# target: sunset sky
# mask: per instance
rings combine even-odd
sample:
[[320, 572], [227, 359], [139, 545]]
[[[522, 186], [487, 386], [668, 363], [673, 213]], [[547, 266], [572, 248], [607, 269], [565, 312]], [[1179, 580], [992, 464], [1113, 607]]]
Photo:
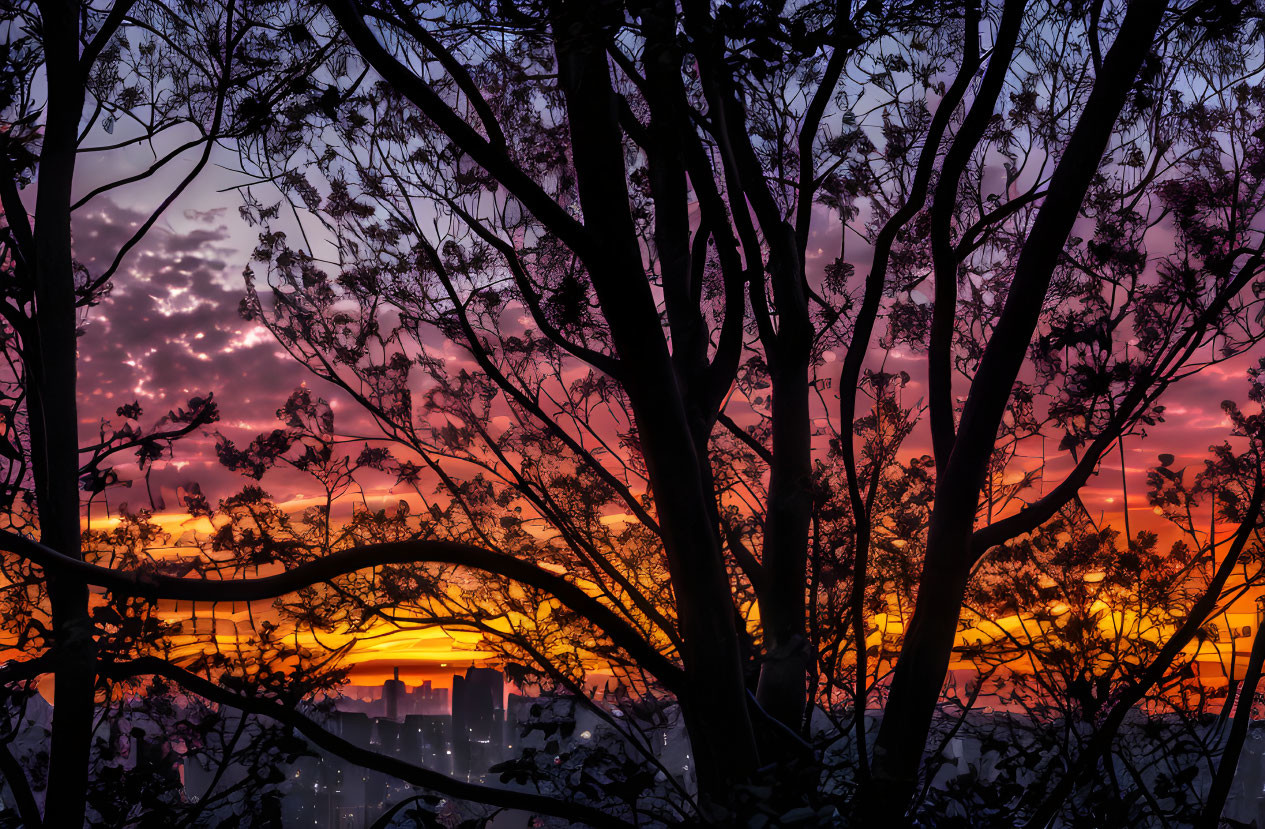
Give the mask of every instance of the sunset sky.
[[[214, 393], [223, 419], [214, 428], [239, 443], [275, 426], [274, 412], [295, 386], [305, 382], [334, 405], [342, 430], [355, 430], [358, 408], [344, 405], [337, 392], [288, 358], [262, 326], [242, 320], [237, 307], [244, 294], [242, 272], [258, 234], [239, 217], [238, 176], [221, 168], [208, 171], [164, 216], [126, 261], [108, 298], [91, 313], [80, 347], [81, 441], [94, 442], [100, 417], [113, 417], [115, 407], [136, 400], [145, 408], [144, 426], [195, 394]], [[1167, 395], [1166, 421], [1144, 441], [1135, 437], [1125, 441], [1132, 528], [1163, 528], [1145, 499], [1145, 473], [1162, 451], [1175, 454], [1179, 465], [1201, 463], [1208, 445], [1227, 438], [1227, 424], [1219, 406], [1223, 399], [1245, 400], [1247, 360], [1214, 367], [1186, 380]], [[157, 185], [141, 184], [97, 198], [76, 215], [75, 255], [94, 271], [104, 266], [152, 206]], [[178, 442], [174, 459], [159, 462], [153, 477], [158, 513], [175, 511], [177, 488], [196, 481], [213, 501], [231, 494], [249, 480], [222, 467], [215, 458], [213, 434], [199, 434]], [[439, 663], [469, 664], [473, 647], [438, 636], [394, 637], [363, 648], [352, 659], [368, 668], [367, 682], [386, 676], [392, 663], [440, 673]], [[1088, 509], [1110, 521], [1121, 516], [1119, 456], [1114, 449], [1084, 493]], [[105, 171], [118, 178], [123, 164], [141, 169], [151, 156], [136, 150], [129, 157], [113, 153], [110, 165], [82, 163], [76, 190], [87, 193]], [[816, 249], [810, 268], [819, 270], [837, 255], [840, 228], [822, 208], [810, 252]], [[279, 470], [265, 477], [263, 485], [278, 501], [293, 503], [313, 494], [296, 473]], [[900, 351], [888, 356], [887, 370], [907, 369], [913, 379], [905, 392], [908, 401], [924, 396], [923, 356]], [[109, 491], [111, 509], [126, 501], [132, 509], [150, 506], [143, 486]], [[400, 496], [385, 478], [365, 491], [372, 505], [393, 504]], [[906, 446], [906, 455], [930, 450], [925, 434], [917, 434]], [[162, 521], [179, 535], [180, 517], [163, 514]], [[119, 473], [126, 478], [136, 470], [124, 467]], [[868, 263], [856, 258], [860, 274]]]

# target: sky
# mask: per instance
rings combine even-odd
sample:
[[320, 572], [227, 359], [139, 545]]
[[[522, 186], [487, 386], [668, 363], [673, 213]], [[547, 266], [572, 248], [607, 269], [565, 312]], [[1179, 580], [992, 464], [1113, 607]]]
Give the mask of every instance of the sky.
[[[239, 442], [276, 426], [274, 412], [296, 386], [308, 384], [346, 416], [355, 415], [332, 388], [288, 357], [263, 326], [243, 320], [237, 310], [245, 292], [242, 276], [256, 233], [237, 216], [235, 193], [202, 192], [185, 195], [129, 255], [108, 297], [90, 313], [80, 345], [81, 438], [95, 439], [101, 417], [113, 418], [116, 407], [136, 400], [144, 407], [146, 424], [195, 395], [214, 394], [223, 419], [213, 429]], [[1208, 446], [1226, 437], [1228, 425], [1220, 407], [1222, 399], [1245, 399], [1247, 358], [1211, 368], [1180, 383], [1166, 398], [1165, 421], [1144, 440], [1133, 438], [1125, 443], [1132, 511], [1150, 513], [1143, 497], [1146, 471], [1162, 451], [1197, 464]], [[212, 498], [225, 496], [247, 480], [223, 468], [215, 458], [213, 436], [207, 432], [180, 441], [173, 458], [158, 464], [159, 499], [173, 507], [176, 487], [196, 480]], [[95, 271], [144, 218], [141, 211], [125, 203], [100, 199], [75, 217], [76, 256]], [[1087, 500], [1109, 516], [1118, 510], [1108, 498], [1118, 499], [1119, 461], [1114, 452], [1087, 490]], [[906, 394], [915, 399], [924, 395], [923, 356], [899, 349], [889, 356], [888, 368], [905, 368], [913, 378]], [[301, 480], [279, 474], [264, 479], [275, 498], [285, 501], [304, 496]], [[837, 251], [837, 227], [817, 234], [821, 243], [810, 254], [810, 267], [821, 267]], [[113, 492], [112, 500], [148, 507], [144, 491]], [[908, 450], [919, 453], [928, 449], [923, 435], [915, 435]], [[376, 493], [387, 499], [392, 493], [382, 488]]]
[[[242, 273], [258, 234], [239, 217], [235, 174], [214, 165], [168, 211], [126, 260], [108, 297], [90, 313], [80, 345], [81, 441], [96, 441], [100, 418], [113, 418], [116, 407], [136, 400], [145, 410], [145, 426], [192, 396], [214, 393], [222, 418], [212, 429], [240, 443], [275, 426], [274, 412], [296, 386], [306, 382], [346, 417], [355, 415], [334, 390], [290, 359], [262, 326], [243, 320], [237, 311], [244, 294]], [[1129, 438], [1125, 445], [1130, 517], [1134, 529], [1159, 526], [1145, 498], [1145, 475], [1161, 451], [1177, 455], [1179, 464], [1199, 465], [1209, 445], [1228, 437], [1221, 400], [1245, 398], [1247, 360], [1215, 367], [1182, 382], [1167, 397], [1166, 423], [1151, 430], [1147, 439]], [[99, 197], [75, 215], [75, 255], [93, 271], [100, 271], [143, 219], [165, 182], [148, 182]], [[179, 441], [174, 456], [156, 465], [153, 505], [158, 513], [175, 513], [178, 489], [195, 481], [214, 502], [251, 481], [222, 467], [214, 455], [214, 435], [208, 431]], [[416, 637], [378, 642], [352, 656], [368, 677], [386, 676], [392, 663], [425, 673], [478, 656], [468, 642]], [[1113, 451], [1084, 493], [1087, 506], [1109, 522], [1121, 516], [1119, 455]], [[146, 157], [124, 157], [113, 162], [82, 164], [75, 185], [80, 194], [145, 163]], [[839, 250], [840, 226], [823, 211], [810, 242], [810, 269], [821, 269]], [[913, 378], [905, 393], [910, 400], [925, 396], [922, 356], [899, 350], [888, 356], [888, 370], [907, 369]], [[308, 494], [300, 477], [280, 471], [264, 478], [264, 487], [280, 502], [295, 503]], [[143, 485], [108, 493], [111, 510], [124, 501], [133, 509], [151, 506]], [[385, 481], [378, 481], [365, 492], [371, 503], [392, 504], [398, 497]], [[925, 434], [917, 433], [907, 447], [907, 455], [930, 450]], [[175, 514], [160, 516], [173, 530], [180, 530], [182, 518]], [[862, 274], [868, 262], [856, 262]]]
[[[265, 328], [242, 320], [236, 309], [243, 295], [240, 273], [246, 252], [231, 231], [229, 210], [224, 206], [203, 210], [187, 209], [167, 218], [135, 250], [106, 300], [91, 312], [80, 347], [81, 436], [94, 437], [101, 417], [113, 418], [116, 407], [137, 400], [145, 410], [145, 425], [196, 395], [214, 394], [223, 418], [214, 428], [237, 439], [269, 427], [273, 412], [292, 388], [307, 379], [304, 368], [285, 358]], [[216, 462], [211, 435], [197, 434], [177, 444], [173, 460], [163, 464], [159, 478], [169, 499], [178, 483], [199, 480], [207, 493], [226, 494], [241, 482]], [[126, 206], [110, 203], [76, 220], [76, 254], [89, 264], [98, 258], [94, 246], [111, 253], [142, 217]], [[279, 492], [281, 499], [297, 493]]]
[[[305, 383], [343, 409], [337, 391], [289, 358], [262, 326], [242, 320], [237, 308], [245, 293], [242, 273], [258, 233], [238, 217], [238, 193], [218, 191], [236, 180], [231, 173], [209, 171], [169, 209], [125, 260], [106, 299], [89, 313], [80, 342], [80, 439], [83, 444], [97, 442], [102, 417], [119, 423], [116, 407], [136, 401], [145, 409], [140, 423], [147, 428], [173, 407], [184, 406], [190, 397], [212, 393], [220, 409], [221, 421], [176, 443], [173, 456], [157, 462], [152, 479], [155, 517], [175, 539], [194, 528], [179, 511], [178, 489], [197, 483], [213, 503], [254, 481], [221, 466], [214, 451], [216, 433], [241, 443], [277, 426], [275, 411], [298, 385]], [[398, 665], [407, 681], [429, 678], [442, 686], [451, 673], [487, 656], [474, 649], [470, 638], [460, 641], [438, 632], [390, 637], [361, 646], [350, 656], [354, 681], [378, 684]], [[77, 212], [73, 224], [75, 256], [93, 272], [100, 272], [146, 217], [158, 185], [144, 184], [98, 198]], [[152, 507], [143, 481], [107, 491], [107, 502], [93, 505], [92, 527], [104, 527], [106, 505], [114, 516], [122, 503], [132, 510]], [[310, 493], [300, 475], [283, 468], [267, 475], [262, 485], [279, 503], [298, 507]], [[82, 194], [98, 184], [97, 165], [83, 165], [75, 189]], [[385, 483], [366, 492], [370, 504], [394, 504], [398, 499]], [[242, 606], [219, 611], [245, 628], [249, 621]], [[122, 479], [138, 476], [134, 462], [118, 468]]]

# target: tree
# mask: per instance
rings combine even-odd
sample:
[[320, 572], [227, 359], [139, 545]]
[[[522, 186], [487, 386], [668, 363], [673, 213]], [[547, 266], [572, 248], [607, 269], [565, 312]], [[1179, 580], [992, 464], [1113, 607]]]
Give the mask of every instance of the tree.
[[[996, 567], [1041, 568], [1043, 533], [1074, 550], [1086, 535], [1079, 494], [1111, 450], [1161, 421], [1166, 392], [1192, 373], [1246, 355], [1260, 342], [1261, 50], [1255, 9], [1236, 3], [948, 4], [457, 2], [436, 6], [330, 0], [293, 35], [332, 58], [299, 105], [240, 144], [244, 163], [283, 198], [248, 196], [244, 214], [263, 227], [243, 309], [301, 361], [355, 403], [377, 432], [357, 458], [339, 458], [333, 419], [301, 393], [280, 410], [284, 427], [243, 449], [223, 442], [224, 462], [257, 477], [283, 461], [314, 475], [332, 501], [351, 473], [387, 472], [425, 504], [415, 523], [363, 515], [348, 531], [294, 545], [283, 573], [221, 582], [91, 566], [56, 544], [6, 538], [14, 553], [68, 577], [149, 599], [251, 601], [330, 583], [288, 607], [355, 628], [368, 614], [404, 625], [467, 624], [566, 687], [592, 658], [678, 699], [699, 773], [700, 817], [720, 823], [769, 808], [758, 792], [771, 779], [772, 811], [841, 807], [862, 822], [902, 821], [913, 800], [966, 604]], [[1132, 683], [1044, 802], [1024, 807], [1038, 824], [1110, 750], [1121, 718], [1162, 680], [1216, 608], [1228, 581], [1215, 575], [1183, 606], [1161, 611], [1184, 619]], [[850, 698], [855, 798], [819, 788], [811, 711]], [[1244, 495], [1223, 500], [1237, 558], [1255, 536], [1260, 510], [1258, 454], [1235, 466]], [[268, 702], [245, 701], [174, 665], [136, 660], [143, 668], [319, 735], [319, 727]], [[887, 592], [913, 604], [894, 651], [869, 652], [876, 606]], [[403, 770], [440, 791], [579, 818], [574, 805], [519, 799]], [[451, 598], [447, 566], [485, 574], [497, 592]], [[922, 377], [930, 455], [907, 457], [923, 411], [904, 397]], [[1143, 536], [1100, 535], [1100, 555], [1150, 555]], [[1057, 456], [1035, 466], [1023, 456], [1057, 435]], [[839, 256], [818, 270], [829, 228], [839, 226]], [[872, 700], [883, 706], [877, 735], [866, 733]], [[915, 352], [920, 376], [888, 368]], [[1071, 675], [1063, 696], [1087, 698]]]
[[[102, 299], [137, 244], [206, 167], [217, 148], [250, 131], [290, 91], [288, 80], [320, 58], [320, 49], [289, 48], [284, 27], [294, 8], [252, 3], [166, 4], [122, 1], [116, 3], [18, 2], [4, 5], [0, 105], [0, 204], [5, 218], [0, 247], [5, 276], [2, 308], [5, 363], [3, 414], [4, 528], [38, 535], [43, 544], [74, 560], [82, 560], [80, 483], [92, 496], [118, 480], [109, 468], [121, 453], [134, 453], [142, 471], [164, 454], [171, 442], [216, 420], [217, 410], [210, 397], [194, 398], [187, 409], [175, 408], [151, 429], [139, 426], [140, 406], [120, 407], [121, 426], [93, 445], [78, 444], [76, 339], [84, 317]], [[57, 681], [44, 823], [69, 827], [83, 823], [99, 658], [87, 585], [73, 576], [32, 577], [29, 566], [6, 561], [9, 595], [31, 587], [47, 597], [33, 605], [49, 614], [37, 637], [48, 650], [46, 664], [17, 665], [13, 679], [29, 679], [32, 667], [51, 668]], [[131, 185], [160, 179], [184, 167], [144, 219], [95, 271], [75, 261], [72, 229], [78, 216]], [[137, 171], [88, 187], [75, 187], [76, 164], [82, 158], [129, 168], [136, 152], [148, 147], [155, 155]], [[9, 779], [14, 790], [25, 789], [25, 782]]]
[[[297, 167], [323, 180], [305, 187], [337, 250], [334, 277], [275, 228], [276, 206], [256, 204], [271, 295], [248, 306], [298, 358], [358, 400], [392, 440], [421, 455], [456, 500], [465, 482], [443, 469], [447, 458], [482, 467], [506, 507], [524, 498], [581, 559], [600, 553], [567, 536], [572, 519], [544, 499], [552, 484], [520, 447], [530, 429], [595, 477], [650, 531], [670, 578], [682, 698], [706, 796], [721, 800], [765, 761], [794, 753], [765, 716], [796, 732], [805, 721], [814, 445], [830, 434], [814, 426], [814, 391], [828, 375], [840, 393], [833, 452], [847, 494], [857, 730], [868, 706], [865, 605], [884, 457], [859, 460], [852, 430], [889, 409], [890, 376], [870, 369], [876, 347], [924, 349], [934, 485], [913, 612], [906, 625], [870, 767], [864, 738], [856, 742], [871, 818], [903, 812], [911, 798], [972, 573], [989, 551], [1036, 530], [1070, 504], [1116, 443], [1160, 420], [1162, 395], [1181, 377], [1249, 350], [1260, 338], [1250, 286], [1260, 275], [1255, 87], [1261, 54], [1250, 9], [1224, 4], [939, 7], [713, 4], [455, 4], [441, 8], [327, 3], [353, 48], [380, 79], [348, 102], [336, 141], [316, 141]], [[806, 270], [817, 204], [833, 210], [871, 259], [863, 277], [843, 255], [820, 277]], [[1031, 467], [1018, 486], [1004, 484], [1023, 448], [1060, 432], [1065, 473], [1036, 497]], [[742, 626], [732, 623], [748, 590], [759, 605], [760, 673], [753, 704], [744, 697]], [[759, 470], [741, 482], [756, 498], [742, 509], [730, 487], [727, 442], [747, 450]], [[415, 425], [406, 379], [415, 364], [429, 375], [428, 422]], [[460, 346], [473, 366], [458, 373], [427, 354], [435, 337]], [[628, 458], [607, 451], [589, 406], [607, 406]], [[498, 435], [485, 424], [504, 411], [516, 427]], [[751, 432], [726, 411], [759, 410]], [[1159, 252], [1160, 228], [1176, 233], [1174, 250]], [[524, 309], [527, 320], [504, 319], [507, 300]], [[864, 415], [858, 393], [874, 393], [873, 414]]]

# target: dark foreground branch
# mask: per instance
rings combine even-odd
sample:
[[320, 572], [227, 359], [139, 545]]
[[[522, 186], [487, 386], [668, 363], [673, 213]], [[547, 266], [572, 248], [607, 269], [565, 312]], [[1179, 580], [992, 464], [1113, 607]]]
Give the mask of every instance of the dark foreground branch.
[[114, 592], [154, 600], [214, 602], [245, 602], [273, 599], [365, 569], [385, 565], [448, 564], [491, 573], [542, 590], [597, 627], [640, 666], [658, 678], [669, 691], [675, 692], [680, 688], [682, 671], [609, 607], [565, 579], [538, 566], [509, 555], [458, 542], [424, 539], [366, 545], [337, 551], [269, 577], [216, 581], [204, 578], [180, 578], [147, 571], [120, 571], [74, 559], [24, 536], [0, 530], [0, 549], [19, 555], [40, 566]]

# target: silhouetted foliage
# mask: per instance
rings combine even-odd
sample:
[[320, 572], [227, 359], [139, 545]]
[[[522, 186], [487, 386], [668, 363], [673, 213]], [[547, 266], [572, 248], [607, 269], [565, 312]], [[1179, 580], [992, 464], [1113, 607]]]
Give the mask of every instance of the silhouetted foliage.
[[[31, 660], [13, 668], [14, 707], [42, 672], [58, 674], [51, 769], [68, 757], [87, 799], [51, 800], [45, 821], [191, 819], [169, 774], [179, 748], [145, 742], [148, 726], [198, 730], [194, 696], [241, 711], [253, 730], [214, 761], [278, 766], [303, 751], [290, 733], [426, 790], [391, 813], [422, 825], [483, 821], [503, 807], [575, 822], [747, 825], [992, 825], [1217, 823], [1243, 742], [1265, 653], [1257, 619], [1246, 674], [1237, 669], [1238, 601], [1260, 584], [1261, 414], [1225, 403], [1226, 434], [1198, 471], [1160, 454], [1146, 493], [1161, 530], [1131, 526], [1124, 479], [1122, 526], [1101, 524], [1081, 495], [1125, 444], [1160, 435], [1170, 391], [1191, 376], [1257, 359], [1263, 336], [1265, 84], [1259, 8], [1246, 2], [990, 3], [545, 2], [306, 2], [86, 10], [62, 33], [42, 6], [16, 10], [6, 43], [4, 162], [7, 367], [0, 446], [5, 462], [7, 633]], [[55, 438], [74, 431], [75, 326], [112, 280], [133, 239], [101, 274], [72, 261], [70, 183], [78, 142], [139, 112], [142, 131], [198, 124], [194, 153], [228, 145], [249, 177], [240, 216], [259, 230], [240, 310], [316, 377], [277, 409], [278, 427], [242, 445], [219, 435], [218, 459], [251, 482], [217, 503], [191, 487], [184, 503], [199, 528], [170, 540], [145, 513], [115, 505], [116, 525], [80, 531], [80, 507], [124, 484], [113, 467], [130, 454], [143, 474], [178, 439], [219, 419], [209, 392], [143, 430], [140, 404], [121, 405], [94, 445], [65, 448]], [[355, 641], [437, 628], [474, 640], [541, 696], [520, 755], [494, 769], [512, 789], [474, 786], [344, 745], [319, 725]], [[161, 619], [173, 602], [244, 605], [250, 621], [233, 654]], [[278, 468], [310, 482], [314, 505], [286, 511], [261, 487]], [[120, 771], [112, 736], [89, 752], [96, 709], [110, 729], [138, 729], [138, 767]], [[681, 724], [693, 774], [666, 769], [650, 739]], [[584, 745], [560, 739], [582, 710], [603, 724]], [[1224, 689], [1195, 671], [1230, 644]], [[1223, 396], [1262, 403], [1259, 368]], [[277, 780], [261, 772], [249, 796], [274, 805]], [[95, 69], [63, 79], [53, 47]], [[620, 700], [590, 691], [592, 673], [614, 676]], [[19, 189], [39, 189], [32, 234]], [[371, 488], [391, 488], [393, 505], [371, 504]], [[30, 91], [43, 81], [51, 91], [45, 112]], [[184, 53], [211, 56], [186, 73]]]

